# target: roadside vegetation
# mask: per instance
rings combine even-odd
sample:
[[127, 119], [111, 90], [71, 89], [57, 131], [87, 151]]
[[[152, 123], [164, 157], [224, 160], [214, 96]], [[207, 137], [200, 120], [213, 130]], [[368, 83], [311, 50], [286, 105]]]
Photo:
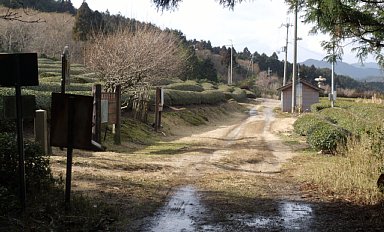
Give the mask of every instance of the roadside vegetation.
[[366, 103], [356, 102], [349, 99], [339, 99], [336, 103], [335, 107], [331, 108], [329, 102], [325, 100], [318, 104], [312, 106], [313, 113], [304, 114], [298, 118], [294, 124], [294, 130], [298, 135], [305, 136], [306, 141], [313, 151], [305, 151], [306, 154], [297, 158], [303, 166], [297, 174], [299, 180], [303, 182], [305, 190], [312, 190], [327, 198], [344, 200], [350, 202], [362, 204], [376, 204], [384, 201], [384, 196], [377, 186], [377, 181], [379, 177], [384, 171], [384, 147], [383, 138], [384, 134], [383, 121], [384, 106], [380, 104]]

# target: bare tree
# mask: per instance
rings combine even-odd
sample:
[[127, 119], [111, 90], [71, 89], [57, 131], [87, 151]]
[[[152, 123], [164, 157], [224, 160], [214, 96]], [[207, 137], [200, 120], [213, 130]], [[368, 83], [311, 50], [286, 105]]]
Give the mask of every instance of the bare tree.
[[86, 49], [87, 67], [93, 71], [98, 72], [106, 83], [108, 89], [113, 90], [116, 84], [120, 84], [125, 91], [130, 90], [134, 87], [145, 82], [149, 82], [161, 78], [174, 78], [179, 77], [185, 65], [186, 56], [181, 47], [180, 40], [170, 32], [166, 32], [152, 27], [145, 26], [137, 28], [134, 33], [127, 29], [122, 29], [111, 35], [97, 35]]
[[[82, 50], [83, 43], [81, 42], [74, 41], [72, 37], [72, 29], [74, 21], [74, 17], [67, 13], [48, 13], [29, 10], [29, 16], [24, 15], [24, 20], [29, 20], [37, 17], [42, 20], [37, 23], [26, 23], [22, 21], [12, 20], [0, 20], [0, 52], [36, 52], [40, 55], [44, 55], [51, 58], [60, 58], [63, 49], [67, 44], [70, 48], [71, 58], [71, 62], [82, 62]], [[0, 12], [6, 8], [0, 6]], [[23, 10], [21, 9], [13, 9], [18, 12]]]
[[35, 23], [44, 21], [44, 20], [38, 17], [37, 17], [30, 12], [33, 12], [29, 9], [24, 8], [20, 9], [13, 9], [6, 7], [1, 7], [0, 10], [0, 20], [13, 21], [15, 21], [27, 23]]

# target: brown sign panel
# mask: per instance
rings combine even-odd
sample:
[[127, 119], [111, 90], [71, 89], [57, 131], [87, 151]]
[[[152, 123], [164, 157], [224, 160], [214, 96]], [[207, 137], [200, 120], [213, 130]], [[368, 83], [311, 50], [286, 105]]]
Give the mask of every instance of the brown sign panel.
[[101, 94], [101, 99], [103, 100], [107, 100], [108, 102], [108, 123], [112, 124], [116, 124], [117, 120], [115, 119], [117, 118], [116, 111], [117, 113], [116, 104], [116, 94], [114, 93], [109, 93], [105, 92]]
[[[92, 121], [93, 101], [93, 97], [89, 96], [76, 95], [70, 94], [52, 93], [51, 114], [51, 128], [50, 132], [51, 140], [51, 145], [58, 147], [67, 147], [68, 145], [67, 141], [68, 133], [68, 113], [72, 113], [74, 118], [72, 126], [73, 134], [73, 148], [79, 149], [90, 150], [94, 150], [94, 147], [91, 142], [92, 136]], [[68, 112], [69, 108], [69, 99], [70, 97], [74, 98], [72, 108], [72, 112]]]
[[[35, 96], [33, 95], [25, 95], [21, 97], [22, 101], [22, 118], [27, 119], [31, 119], [35, 118], [36, 103]], [[3, 99], [4, 110], [3, 111], [3, 117], [6, 119], [16, 119], [16, 97], [14, 96], [4, 96]]]
[[9, 87], [13, 87], [17, 85], [22, 86], [38, 86], [38, 70], [37, 53], [17, 53], [13, 54], [0, 54], [0, 86]]

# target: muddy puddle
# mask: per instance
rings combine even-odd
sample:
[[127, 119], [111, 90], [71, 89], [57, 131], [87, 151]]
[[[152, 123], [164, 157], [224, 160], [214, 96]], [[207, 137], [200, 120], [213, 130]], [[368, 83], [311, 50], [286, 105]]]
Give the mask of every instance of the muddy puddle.
[[192, 186], [186, 186], [177, 190], [172, 196], [167, 203], [154, 217], [150, 219], [149, 228], [144, 231], [160, 232], [179, 231], [197, 231], [197, 222], [201, 216], [205, 212], [204, 208], [201, 204], [196, 189]]
[[261, 229], [264, 231], [270, 230], [275, 231], [309, 231], [311, 227], [313, 214], [311, 206], [307, 204], [296, 202], [280, 202], [277, 209], [275, 214], [267, 216], [261, 215], [256, 216], [252, 215], [236, 215], [232, 218], [237, 221], [241, 224], [248, 228]]
[[178, 231], [182, 232], [191, 231], [309, 231], [313, 222], [313, 211], [311, 205], [300, 202], [288, 201], [277, 201], [272, 207], [273, 214], [269, 208], [268, 215], [264, 215], [264, 212], [256, 212], [256, 214], [233, 214], [228, 218], [218, 223], [212, 223], [206, 209], [202, 204], [196, 189], [192, 186], [186, 186], [177, 190], [172, 196], [164, 207], [162, 207], [156, 215], [148, 220], [148, 227], [142, 231], [154, 231], [158, 232], [169, 231]]

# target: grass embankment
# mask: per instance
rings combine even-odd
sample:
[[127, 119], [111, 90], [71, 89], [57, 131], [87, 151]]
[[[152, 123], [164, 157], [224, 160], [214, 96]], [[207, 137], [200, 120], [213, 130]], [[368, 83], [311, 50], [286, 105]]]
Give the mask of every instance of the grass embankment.
[[382, 117], [384, 110], [384, 105], [357, 103], [339, 100], [334, 108], [329, 108], [329, 104], [324, 102], [313, 107], [319, 109], [310, 116], [306, 115], [308, 126], [308, 131], [302, 132], [302, 127], [295, 128], [302, 134], [311, 133], [310, 125], [318, 125], [318, 121], [326, 122], [330, 124], [348, 131], [349, 135], [346, 141], [339, 145], [332, 155], [319, 154], [315, 151], [309, 149], [302, 155], [294, 159], [294, 163], [300, 163], [301, 167], [295, 171], [294, 175], [300, 181], [304, 183], [304, 188], [312, 196], [320, 195], [322, 197], [330, 199], [337, 199], [360, 204], [366, 204], [371, 205], [383, 202], [384, 196], [379, 190], [376, 183], [379, 176], [383, 171], [384, 164], [383, 145], [383, 121]]

